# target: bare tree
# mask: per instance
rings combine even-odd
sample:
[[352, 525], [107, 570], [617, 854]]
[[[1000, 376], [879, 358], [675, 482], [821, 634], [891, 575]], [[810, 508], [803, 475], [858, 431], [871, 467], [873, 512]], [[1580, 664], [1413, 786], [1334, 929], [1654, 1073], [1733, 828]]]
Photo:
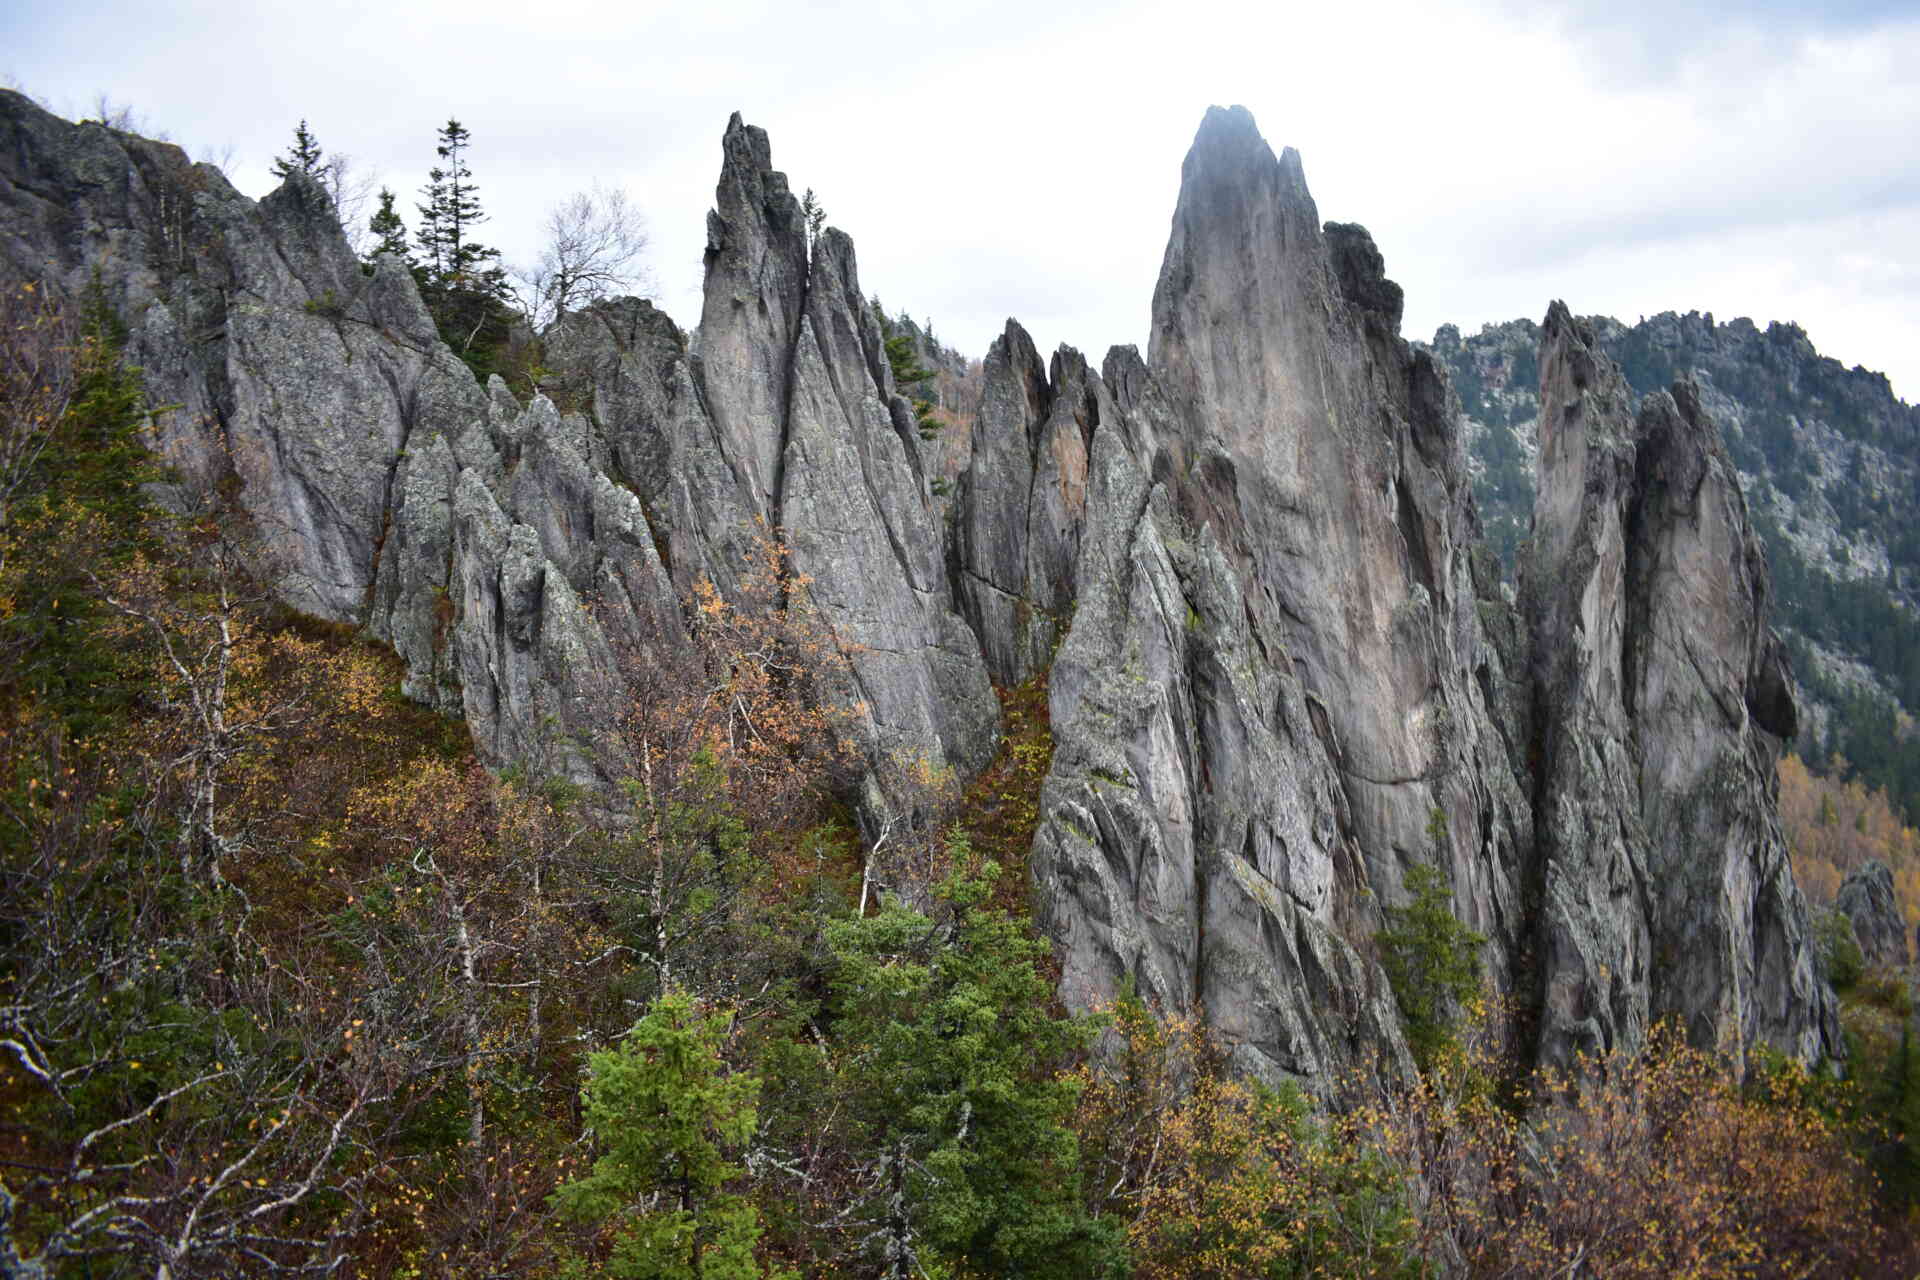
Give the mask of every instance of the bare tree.
[[[360, 1139], [367, 1111], [389, 1091], [386, 1063], [339, 1049], [378, 1017], [351, 1001], [318, 1002], [236, 922], [235, 898], [180, 879], [165, 857], [118, 817], [124, 785], [119, 762], [92, 757], [55, 728], [29, 726], [0, 733], [0, 765], [37, 783], [0, 797], [0, 989], [0, 1072], [10, 1103], [0, 1114], [0, 1274], [49, 1277], [75, 1274], [87, 1259], [131, 1259], [156, 1278], [329, 1272], [354, 1224], [362, 1164], [346, 1158]], [[182, 930], [182, 901], [199, 928]]]
[[237, 149], [231, 141], [216, 146], [210, 144], [199, 147], [196, 163], [210, 165], [225, 174], [229, 174], [237, 156]]
[[349, 154], [333, 151], [320, 178], [333, 205], [341, 226], [356, 256], [364, 258], [371, 252], [373, 237], [368, 225], [367, 209], [379, 184], [377, 172], [361, 169]]
[[98, 90], [94, 96], [90, 118], [117, 132], [137, 134], [155, 141], [172, 141], [169, 132], [152, 128], [145, 115], [129, 103], [115, 100], [106, 90]]
[[594, 300], [623, 293], [648, 293], [653, 284], [641, 260], [650, 242], [643, 217], [624, 192], [595, 186], [591, 191], [576, 192], [550, 211], [545, 225], [546, 243], [535, 263], [514, 270], [524, 304], [536, 329]]

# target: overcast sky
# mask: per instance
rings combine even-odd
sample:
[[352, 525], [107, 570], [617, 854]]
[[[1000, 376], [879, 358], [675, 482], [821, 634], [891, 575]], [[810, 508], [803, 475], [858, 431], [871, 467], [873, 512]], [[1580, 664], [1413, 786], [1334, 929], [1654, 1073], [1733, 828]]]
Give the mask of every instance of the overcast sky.
[[1112, 342], [1145, 343], [1151, 297], [1187, 146], [1208, 103], [1248, 105], [1272, 145], [1299, 147], [1321, 217], [1367, 224], [1407, 294], [1405, 335], [1543, 313], [1550, 299], [1629, 320], [1669, 308], [1800, 322], [1825, 355], [1887, 372], [1900, 395], [1920, 394], [1920, 3], [1669, 0], [1298, 5], [1210, 0], [1069, 7], [1003, 0], [822, 4], [780, 0], [350, 4], [10, 1], [0, 8], [0, 75], [70, 117], [87, 114], [102, 91], [202, 158], [229, 152], [228, 173], [243, 191], [260, 196], [297, 120], [401, 193], [409, 222], [440, 124], [454, 115], [472, 131], [471, 165], [492, 221], [485, 235], [512, 260], [532, 254], [546, 207], [595, 181], [626, 188], [649, 216], [658, 299], [684, 326], [698, 322], [699, 261], [727, 115], [735, 109], [770, 132], [775, 162], [857, 241], [862, 284], [973, 356], [1015, 315], [1044, 349], [1069, 341], [1097, 360]]

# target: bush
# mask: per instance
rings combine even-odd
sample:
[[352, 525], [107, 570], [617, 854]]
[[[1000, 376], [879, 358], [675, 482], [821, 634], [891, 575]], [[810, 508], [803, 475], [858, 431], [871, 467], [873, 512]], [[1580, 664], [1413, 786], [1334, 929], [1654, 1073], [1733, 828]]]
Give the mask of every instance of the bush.
[[1865, 958], [1849, 918], [1835, 908], [1817, 914], [1814, 925], [1818, 950], [1830, 981], [1836, 992], [1844, 992], [1854, 987], [1865, 974]]
[[1356, 1128], [1350, 1116], [1319, 1115], [1296, 1087], [1273, 1089], [1227, 1077], [1222, 1049], [1191, 1017], [1157, 1018], [1129, 992], [1112, 1009], [1115, 1049], [1101, 1069], [1087, 1069], [1078, 1121], [1090, 1183], [1104, 1193], [1098, 1210], [1125, 1222], [1135, 1275], [1145, 1280], [1195, 1276], [1384, 1276], [1421, 1274], [1413, 1201], [1405, 1169]]

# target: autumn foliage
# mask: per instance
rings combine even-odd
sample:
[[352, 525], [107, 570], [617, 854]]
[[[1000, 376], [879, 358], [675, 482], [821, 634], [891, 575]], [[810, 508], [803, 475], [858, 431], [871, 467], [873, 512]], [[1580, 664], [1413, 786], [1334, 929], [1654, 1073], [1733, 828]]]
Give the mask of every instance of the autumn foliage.
[[1831, 760], [1824, 775], [1812, 771], [1796, 756], [1788, 753], [1778, 764], [1780, 815], [1788, 837], [1796, 880], [1811, 902], [1829, 907], [1847, 875], [1870, 860], [1881, 860], [1893, 873], [1895, 893], [1909, 931], [1920, 925], [1920, 834], [1899, 815], [1884, 788], [1869, 792], [1861, 780], [1846, 778], [1850, 768], [1844, 760]]
[[[914, 812], [855, 820], [854, 698], [842, 654], [771, 534], [721, 589], [698, 582], [662, 634], [637, 638], [607, 756], [627, 762], [620, 786], [595, 788], [538, 768], [487, 769], [456, 725], [404, 701], [398, 661], [354, 631], [277, 607], [256, 578], [247, 525], [212, 492], [163, 515], [141, 497], [148, 406], [107, 325], [22, 294], [6, 314], [37, 347], [0, 371], [14, 464], [0, 525], [0, 1274], [523, 1278], [583, 1274], [898, 1278], [1909, 1274], [1904, 1239], [1881, 1214], [1849, 1095], [1786, 1066], [1739, 1083], [1674, 1036], [1559, 1078], [1496, 1060], [1474, 1018], [1472, 944], [1434, 891], [1389, 920], [1403, 1001], [1432, 1024], [1413, 1087], [1317, 1081], [1319, 1096], [1238, 1077], [1198, 1014], [1175, 1016], [1128, 998], [1085, 1017], [1063, 1009], [1027, 909], [1024, 864], [1052, 751], [1044, 681], [1005, 692], [1002, 753], [968, 786], [907, 759], [880, 762]], [[1868, 855], [1911, 868], [1912, 838], [1872, 795], [1822, 791], [1792, 762], [1781, 775], [1798, 857], [1816, 872]], [[1890, 1063], [1920, 1082], [1920, 1058], [1907, 1043]]]

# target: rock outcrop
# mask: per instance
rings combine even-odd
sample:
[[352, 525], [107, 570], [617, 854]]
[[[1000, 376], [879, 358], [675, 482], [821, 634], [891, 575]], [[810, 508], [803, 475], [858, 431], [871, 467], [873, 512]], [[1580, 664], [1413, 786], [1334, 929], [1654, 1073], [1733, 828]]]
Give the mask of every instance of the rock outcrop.
[[1870, 966], [1885, 969], [1905, 969], [1910, 959], [1904, 921], [1894, 891], [1892, 872], [1879, 860], [1870, 860], [1849, 874], [1836, 895], [1835, 908], [1850, 921], [1864, 958]]
[[1542, 897], [1539, 931], [1541, 1057], [1554, 1063], [1640, 1041], [1653, 1021], [1677, 1017], [1694, 1041], [1738, 1056], [1759, 1041], [1809, 1060], [1839, 1042], [1832, 998], [1817, 978], [1803, 901], [1793, 881], [1775, 807], [1779, 745], [1796, 729], [1792, 685], [1777, 638], [1765, 624], [1770, 584], [1734, 473], [1690, 383], [1647, 398], [1638, 411], [1617, 366], [1595, 351], [1593, 335], [1556, 302], [1542, 330], [1538, 496], [1524, 591], [1532, 636], [1539, 771], [1536, 810]]
[[977, 635], [993, 678], [1006, 685], [1019, 684], [1046, 670], [1075, 605], [1075, 565], [1088, 505], [1088, 449], [1099, 415], [1097, 380], [1078, 351], [1062, 346], [1044, 371], [1029, 335], [1011, 319], [985, 358], [982, 393], [969, 460], [955, 504], [956, 589], [964, 613]]
[[[1774, 581], [1773, 621], [1792, 651], [1800, 692], [1800, 733], [1790, 747], [1815, 768], [1838, 753], [1869, 792], [1884, 788], [1895, 808], [1920, 813], [1920, 791], [1895, 724], [1920, 711], [1920, 666], [1910, 661], [1920, 642], [1920, 408], [1897, 399], [1884, 376], [1819, 355], [1798, 326], [1666, 311], [1629, 324], [1604, 316], [1584, 317], [1599, 352], [1616, 362], [1636, 396], [1659, 393], [1678, 379], [1694, 381], [1739, 476]], [[1517, 320], [1487, 325], [1471, 336], [1442, 325], [1431, 344], [1461, 397], [1479, 514], [1510, 577], [1534, 508], [1534, 462], [1538, 447], [1538, 322]]]
[[483, 388], [444, 347], [402, 264], [354, 260], [319, 189], [297, 176], [257, 205], [171, 147], [58, 119], [0, 92], [0, 258], [76, 294], [97, 277], [168, 415], [157, 441], [198, 491], [232, 487], [269, 578], [292, 607], [364, 625], [405, 658], [409, 695], [464, 717], [487, 759], [605, 783], [627, 768], [615, 730], [630, 676], [687, 634], [682, 601], [704, 581], [730, 600], [776, 540], [835, 642], [868, 764], [862, 807], [875, 816], [917, 804], [913, 780], [971, 774], [992, 754], [999, 712], [990, 685], [1048, 675], [1055, 748], [1032, 858], [1038, 916], [1058, 942], [1064, 997], [1085, 1006], [1131, 986], [1167, 1010], [1204, 1010], [1245, 1072], [1331, 1094], [1353, 1073], [1404, 1078], [1412, 1062], [1374, 937], [1416, 864], [1437, 867], [1540, 1057], [1635, 1045], [1664, 1016], [1736, 1058], [1759, 1041], [1811, 1060], [1838, 1043], [1773, 813], [1772, 754], [1795, 721], [1792, 687], [1766, 620], [1768, 585], [1731, 466], [1689, 386], [1635, 402], [1588, 335], [1557, 305], [1543, 332], [1538, 500], [1523, 612], [1499, 583], [1479, 537], [1455, 398], [1439, 363], [1400, 340], [1401, 295], [1364, 228], [1320, 221], [1295, 152], [1271, 152], [1242, 108], [1209, 111], [1189, 154], [1154, 304], [1149, 354], [1117, 347], [1097, 370], [1068, 346], [1043, 361], [1014, 321], [989, 352], [965, 457], [925, 451], [844, 233], [810, 233], [763, 132], [734, 117], [724, 133], [698, 341], [644, 301], [612, 299], [563, 318], [546, 335], [547, 392], [522, 405], [498, 379]]
[[1327, 1086], [1345, 1067], [1390, 1068], [1401, 1059], [1392, 1000], [1369, 958], [1381, 904], [1398, 900], [1407, 867], [1429, 861], [1452, 883], [1457, 914], [1484, 934], [1490, 974], [1539, 1018], [1531, 1049], [1549, 1063], [1640, 1044], [1652, 1023], [1668, 1016], [1735, 1059], [1761, 1041], [1807, 1060], [1838, 1048], [1831, 995], [1820, 984], [1774, 810], [1772, 763], [1796, 713], [1779, 645], [1766, 625], [1767, 580], [1731, 467], [1688, 387], [1636, 407], [1626, 386], [1556, 306], [1547, 326], [1535, 555], [1524, 617], [1507, 605], [1478, 543], [1454, 403], [1434, 362], [1398, 341], [1400, 296], [1363, 228], [1319, 223], [1296, 155], [1272, 156], [1243, 111], [1212, 111], [1191, 150], [1155, 305], [1151, 358], [1111, 357], [1095, 430], [1073, 624], [1052, 672], [1057, 751], [1035, 854], [1044, 910], [1062, 946], [1069, 997], [1094, 1001], [1126, 982], [1172, 1007], [1204, 1006], [1249, 1070]]
[[1487, 957], [1503, 979], [1527, 932], [1520, 876], [1532, 818], [1484, 693], [1502, 659], [1482, 633], [1480, 600], [1467, 552], [1474, 530], [1443, 377], [1397, 338], [1399, 297], [1363, 230], [1321, 227], [1296, 154], [1272, 155], [1244, 109], [1210, 111], [1184, 167], [1181, 195], [1155, 301], [1150, 359], [1118, 351], [1106, 363], [1115, 413], [1100, 400], [1073, 624], [1052, 674], [1056, 757], [1035, 854], [1043, 901], [1065, 949], [1065, 981], [1080, 1000], [1108, 996], [1124, 980], [1174, 1008], [1199, 1006], [1238, 1043], [1245, 1068], [1326, 1087], [1348, 1067], [1405, 1063], [1394, 999], [1370, 954], [1381, 903], [1397, 901], [1409, 865], [1437, 862], [1455, 888], [1458, 913], [1492, 939]]
[[340, 235], [329, 200], [316, 182], [297, 176], [258, 204], [237, 193], [214, 166], [190, 163], [181, 150], [92, 123], [74, 125], [45, 113], [19, 94], [0, 93], [0, 251], [11, 275], [48, 280], [77, 298], [97, 280], [105, 301], [129, 325], [129, 356], [143, 367], [151, 400], [178, 407], [161, 417], [157, 446], [188, 483], [205, 490], [230, 476], [257, 540], [258, 554], [289, 604], [337, 621], [364, 616], [401, 451], [415, 432], [450, 436], [485, 413], [485, 398], [466, 368], [441, 345], [405, 269], [392, 262], [367, 275]]
[[729, 590], [777, 530], [843, 650], [871, 758], [966, 772], [983, 764], [995, 740], [997, 710], [976, 643], [953, 609], [938, 527], [918, 459], [911, 407], [894, 393], [876, 321], [861, 295], [850, 240], [830, 229], [813, 245], [763, 132], [734, 119], [727, 129], [710, 239], [700, 354], [662, 313], [628, 299], [570, 315], [548, 337], [555, 392], [580, 407], [564, 414], [544, 395], [522, 407], [499, 381], [484, 390], [441, 343], [404, 265], [384, 259], [365, 270], [348, 248], [323, 191], [298, 175], [256, 205], [174, 148], [94, 125], [70, 125], [12, 93], [0, 94], [0, 243], [11, 271], [81, 293], [95, 278], [128, 325], [154, 400], [182, 407], [163, 417], [157, 443], [192, 489], [209, 494], [231, 479], [261, 566], [289, 605], [330, 619], [362, 622], [406, 659], [410, 695], [466, 717], [482, 754], [497, 763], [526, 762], [585, 780], [617, 776], [624, 764], [613, 740], [625, 669], [679, 634], [680, 602], [697, 580]]

